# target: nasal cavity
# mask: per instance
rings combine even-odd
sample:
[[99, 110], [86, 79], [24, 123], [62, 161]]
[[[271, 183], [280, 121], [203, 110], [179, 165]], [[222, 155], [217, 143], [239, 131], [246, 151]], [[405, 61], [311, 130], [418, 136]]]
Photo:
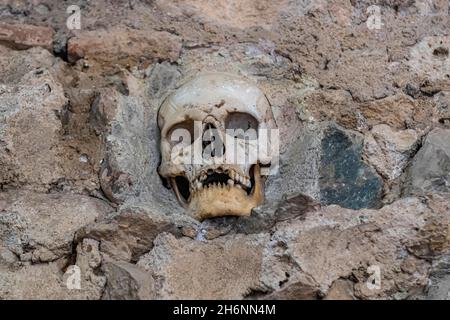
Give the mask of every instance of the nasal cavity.
[[222, 157], [225, 152], [225, 147], [223, 142], [220, 137], [218, 130], [213, 124], [209, 123], [204, 128], [202, 140], [203, 154], [204, 157]]

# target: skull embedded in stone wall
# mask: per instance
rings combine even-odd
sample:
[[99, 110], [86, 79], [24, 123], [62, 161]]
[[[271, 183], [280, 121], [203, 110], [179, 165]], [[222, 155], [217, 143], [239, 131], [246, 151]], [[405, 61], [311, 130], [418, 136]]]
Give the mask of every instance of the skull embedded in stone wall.
[[264, 184], [268, 169], [273, 162], [274, 152], [279, 147], [273, 141], [273, 132], [277, 132], [270, 104], [265, 96], [257, 87], [240, 77], [225, 73], [203, 73], [183, 84], [161, 104], [158, 115], [158, 125], [161, 131], [161, 164], [158, 170], [161, 176], [169, 183], [181, 205], [185, 207], [190, 215], [199, 220], [212, 217], [232, 215], [237, 216], [250, 215], [251, 209], [261, 204], [264, 199]]

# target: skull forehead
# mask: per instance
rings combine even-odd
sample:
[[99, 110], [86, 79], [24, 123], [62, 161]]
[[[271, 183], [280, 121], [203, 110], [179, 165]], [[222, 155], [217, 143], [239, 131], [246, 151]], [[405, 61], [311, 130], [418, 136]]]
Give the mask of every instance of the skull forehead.
[[262, 91], [253, 84], [246, 80], [238, 76], [226, 73], [203, 73], [182, 85], [180, 88], [166, 99], [160, 108], [158, 116], [158, 124], [161, 129], [172, 126], [172, 125], [189, 117], [195, 120], [200, 120], [209, 114], [220, 116], [232, 111], [245, 112], [249, 113], [259, 121], [264, 121], [266, 117], [270, 117], [271, 113], [270, 106]]

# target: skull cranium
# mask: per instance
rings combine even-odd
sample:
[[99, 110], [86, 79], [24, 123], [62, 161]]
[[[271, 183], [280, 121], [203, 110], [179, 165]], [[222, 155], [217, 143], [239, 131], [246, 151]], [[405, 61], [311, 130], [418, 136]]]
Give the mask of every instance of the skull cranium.
[[[212, 217], [230, 215], [241, 216], [250, 215], [251, 209], [261, 204], [264, 199], [264, 178], [261, 174], [261, 170], [267, 170], [267, 166], [271, 164], [273, 150], [269, 148], [269, 155], [255, 152], [259, 145], [258, 138], [261, 130], [270, 130], [276, 128], [270, 104], [264, 94], [257, 87], [240, 77], [226, 73], [203, 73], [183, 84], [161, 104], [158, 115], [158, 125], [161, 131], [161, 164], [158, 170], [161, 176], [169, 182], [181, 204], [187, 209], [188, 213], [199, 220]], [[195, 161], [195, 150], [200, 150], [202, 155], [200, 161]], [[205, 154], [210, 156], [205, 158]]]

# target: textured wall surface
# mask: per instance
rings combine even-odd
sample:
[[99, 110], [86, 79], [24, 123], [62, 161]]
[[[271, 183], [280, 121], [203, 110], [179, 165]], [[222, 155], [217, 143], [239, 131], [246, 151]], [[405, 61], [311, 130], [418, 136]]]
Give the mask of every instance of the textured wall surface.
[[[279, 299], [449, 299], [450, 277], [450, 7], [448, 1], [292, 0], [261, 1], [251, 0], [210, 1], [204, 0], [127, 0], [71, 1], [80, 12], [80, 29], [68, 28], [67, 2], [47, 0], [0, 0], [0, 299]], [[187, 216], [158, 174], [160, 136], [156, 121], [159, 104], [188, 77], [202, 71], [232, 72], [253, 81], [268, 96], [280, 134], [280, 172], [267, 178], [265, 203], [253, 210], [250, 217], [223, 217], [199, 222]], [[381, 16], [367, 9], [376, 4]]]

